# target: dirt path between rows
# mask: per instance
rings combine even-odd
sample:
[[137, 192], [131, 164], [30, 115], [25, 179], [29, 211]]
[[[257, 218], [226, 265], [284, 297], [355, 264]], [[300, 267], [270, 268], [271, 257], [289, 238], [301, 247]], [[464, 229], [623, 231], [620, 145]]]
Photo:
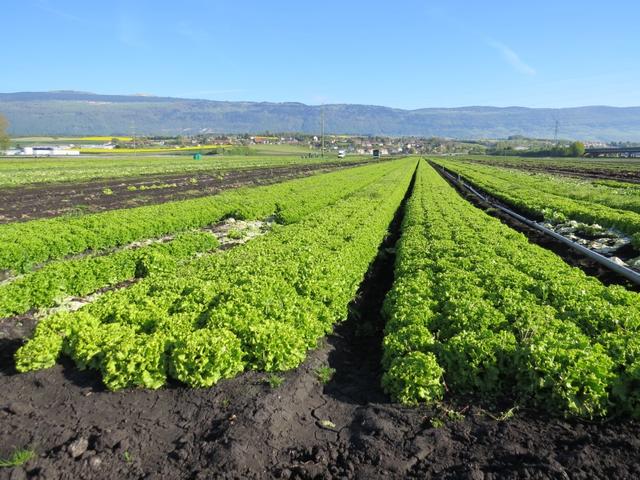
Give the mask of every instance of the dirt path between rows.
[[[409, 478], [480, 479], [639, 478], [640, 423], [636, 421], [591, 422], [553, 418], [542, 412], [522, 410], [498, 419], [512, 405], [493, 406], [491, 414], [469, 399], [447, 400], [441, 408], [408, 408], [391, 402], [380, 388], [380, 363], [383, 322], [379, 312], [385, 295], [393, 280], [394, 250], [402, 214], [397, 215], [389, 234], [362, 285], [347, 321], [337, 327], [298, 369], [282, 375], [284, 383], [271, 388], [266, 374], [249, 372], [208, 389], [188, 389], [176, 384], [158, 391], [138, 390], [108, 393], [94, 373], [80, 371], [67, 361], [45, 371], [16, 375], [11, 358], [24, 331], [0, 343], [0, 456], [6, 457], [16, 448], [32, 447], [38, 454], [23, 467], [0, 470], [0, 479], [235, 479], [239, 478], [262, 479], [398, 479]], [[317, 372], [322, 366], [336, 369], [332, 378], [323, 385]]]
[[91, 213], [121, 208], [128, 208], [171, 201], [212, 195], [227, 189], [270, 184], [319, 173], [357, 166], [367, 162], [340, 163], [330, 162], [310, 165], [296, 165], [277, 167], [230, 170], [218, 170], [207, 172], [196, 172], [167, 175], [152, 175], [60, 184], [41, 184], [0, 190], [0, 224], [73, 214]]

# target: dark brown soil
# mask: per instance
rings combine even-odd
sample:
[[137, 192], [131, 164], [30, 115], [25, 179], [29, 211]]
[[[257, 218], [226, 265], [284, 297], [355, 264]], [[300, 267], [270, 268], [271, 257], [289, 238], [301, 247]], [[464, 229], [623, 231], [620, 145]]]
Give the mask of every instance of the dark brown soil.
[[[0, 469], [0, 478], [94, 479], [227, 478], [452, 478], [484, 479], [513, 478], [600, 478], [631, 479], [640, 476], [640, 425], [636, 421], [598, 423], [552, 418], [540, 412], [517, 411], [512, 418], [499, 421], [480, 408], [471, 404], [461, 420], [448, 420], [437, 429], [432, 422], [443, 414], [432, 409], [403, 407], [389, 402], [380, 390], [377, 363], [367, 356], [366, 340], [355, 341], [354, 323], [340, 329], [298, 369], [285, 375], [285, 382], [274, 390], [265, 383], [265, 374], [249, 373], [201, 391], [177, 386], [157, 391], [105, 392], [95, 374], [78, 371], [67, 362], [42, 372], [17, 376], [4, 370], [0, 373], [3, 395], [0, 414], [0, 454], [7, 455], [15, 449], [30, 446], [38, 455], [20, 468]], [[316, 377], [315, 369], [328, 364], [337, 370], [330, 384], [322, 385]], [[86, 452], [73, 459], [72, 444], [87, 440]], [[336, 427], [323, 427], [322, 420], [330, 420]]]
[[[218, 170], [210, 172], [196, 172], [167, 175], [149, 175], [138, 177], [114, 178], [78, 183], [39, 184], [0, 190], [0, 224], [18, 221], [24, 221], [67, 214], [79, 214], [145, 205], [215, 194], [223, 190], [255, 185], [264, 185], [327, 171], [356, 166], [362, 163], [343, 163], [330, 162], [318, 164], [232, 170]], [[140, 190], [140, 186], [147, 187], [163, 187]]]
[[[455, 478], [482, 479], [639, 478], [640, 422], [616, 420], [602, 423], [556, 419], [542, 412], [520, 410], [499, 420], [501, 408], [490, 413], [475, 404], [446, 403], [441, 409], [409, 408], [391, 402], [380, 388], [380, 358], [383, 321], [378, 312], [393, 279], [394, 249], [401, 217], [397, 215], [388, 238], [363, 283], [348, 320], [337, 327], [299, 369], [284, 374], [284, 384], [271, 388], [266, 374], [248, 372], [235, 379], [223, 381], [211, 389], [188, 389], [176, 384], [158, 391], [138, 390], [108, 393], [93, 372], [82, 372], [66, 361], [46, 371], [17, 375], [10, 358], [31, 326], [13, 325], [0, 345], [0, 455], [5, 457], [18, 448], [32, 447], [38, 455], [21, 467], [0, 470], [0, 478], [85, 479], [193, 479], [230, 478], [348, 479]], [[336, 370], [328, 384], [321, 384], [316, 370], [326, 365]], [[446, 412], [454, 410], [464, 414], [457, 419]]]

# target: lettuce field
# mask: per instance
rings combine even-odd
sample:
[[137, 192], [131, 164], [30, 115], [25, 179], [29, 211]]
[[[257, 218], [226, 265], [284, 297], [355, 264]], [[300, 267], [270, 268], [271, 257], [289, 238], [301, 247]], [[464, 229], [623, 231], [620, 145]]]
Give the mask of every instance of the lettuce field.
[[[263, 183], [229, 182], [222, 188], [183, 198], [158, 197], [143, 203], [117, 202], [102, 210], [7, 218], [0, 228], [0, 457], [25, 459], [0, 470], [2, 478], [179, 478], [638, 478], [640, 466], [640, 287], [574, 250], [493, 208], [488, 198], [630, 270], [640, 271], [640, 193], [633, 168], [601, 159], [567, 164], [510, 158], [409, 157], [309, 170], [297, 179], [285, 175]], [[207, 165], [186, 162], [178, 168], [166, 159], [133, 159], [118, 166], [110, 159], [75, 160], [66, 168], [47, 160], [23, 169], [18, 160], [0, 165], [0, 197], [18, 188], [59, 189], [61, 198], [83, 182], [172, 173], [192, 175], [204, 169], [230, 172], [252, 169], [267, 177], [277, 168], [301, 167], [312, 161], [285, 157], [235, 158]], [[95, 186], [117, 197], [127, 184], [113, 194], [110, 182]], [[474, 198], [453, 177], [483, 193]], [[166, 179], [157, 189], [173, 186]]]

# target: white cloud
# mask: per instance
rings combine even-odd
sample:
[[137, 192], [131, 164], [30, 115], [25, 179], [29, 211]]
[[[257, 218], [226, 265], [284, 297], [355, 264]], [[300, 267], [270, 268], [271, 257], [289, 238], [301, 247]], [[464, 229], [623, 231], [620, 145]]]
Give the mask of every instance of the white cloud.
[[536, 70], [532, 67], [524, 62], [516, 52], [506, 45], [500, 42], [493, 40], [488, 40], [488, 45], [499, 51], [506, 62], [512, 66], [517, 71], [526, 75], [536, 75]]

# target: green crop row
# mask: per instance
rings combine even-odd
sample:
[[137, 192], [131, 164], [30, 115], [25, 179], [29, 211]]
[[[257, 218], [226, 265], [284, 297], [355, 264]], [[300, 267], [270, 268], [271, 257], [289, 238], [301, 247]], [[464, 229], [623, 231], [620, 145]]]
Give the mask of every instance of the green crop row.
[[551, 221], [575, 220], [587, 223], [596, 223], [609, 228], [614, 228], [632, 237], [634, 245], [640, 246], [640, 197], [635, 189], [622, 189], [582, 182], [553, 178], [547, 175], [536, 175], [489, 166], [479, 165], [461, 161], [438, 159], [438, 163], [463, 176], [471, 183], [484, 190], [496, 198], [534, 216]]
[[220, 242], [211, 234], [202, 232], [183, 232], [168, 243], [158, 243], [135, 249], [125, 249], [109, 255], [88, 257], [68, 260], [55, 261], [47, 264], [41, 269], [26, 274], [9, 283], [0, 285], [0, 318], [24, 313], [35, 308], [51, 307], [66, 297], [87, 295], [104, 287], [113, 286], [132, 278], [143, 278], [152, 273], [169, 270], [198, 252], [204, 252], [217, 248]]
[[63, 217], [0, 225], [0, 270], [27, 271], [35, 264], [87, 251], [93, 251], [125, 245], [138, 240], [152, 238], [209, 225], [229, 216], [240, 218], [262, 218], [275, 213], [282, 223], [294, 222], [320, 207], [337, 200], [376, 180], [396, 167], [392, 162], [347, 169], [335, 172], [303, 178], [269, 186], [230, 190], [214, 196], [73, 217]]
[[426, 163], [420, 162], [414, 192], [408, 203], [399, 243], [394, 284], [385, 301], [386, 324], [383, 361], [383, 386], [395, 398], [406, 403], [433, 402], [442, 398], [446, 385], [451, 393], [475, 393], [490, 399], [510, 396], [524, 403], [536, 404], [557, 412], [588, 417], [602, 416], [610, 412], [627, 412], [638, 417], [640, 410], [640, 295], [617, 286], [606, 287], [601, 282], [566, 264], [556, 255], [527, 241], [526, 237], [467, 203]]
[[[0, 286], [0, 318], [24, 313], [31, 309], [52, 306], [67, 296], [84, 296], [106, 286], [112, 286], [132, 278], [146, 276], [149, 270], [165, 269], [177, 262], [184, 261], [197, 252], [202, 252], [216, 248], [218, 243], [210, 234], [193, 232], [183, 233], [181, 237], [169, 243], [151, 245], [133, 250], [129, 249], [103, 255], [53, 261], [46, 264], [40, 269], [29, 272], [15, 280]], [[297, 181], [287, 182], [272, 188], [280, 193], [275, 209], [277, 217], [284, 223], [294, 223], [314, 209], [319, 209], [335, 200], [337, 191], [346, 196], [364, 183], [364, 179], [379, 177], [390, 168], [386, 165], [376, 174], [369, 168], [365, 173], [359, 170], [349, 171], [337, 179], [335, 175], [320, 175], [305, 191], [301, 191]], [[244, 201], [249, 203], [265, 195], [265, 188], [245, 191]], [[326, 191], [328, 195], [318, 195], [318, 189]]]
[[[0, 188], [6, 188], [41, 183], [78, 182], [100, 179], [112, 179], [117, 178], [126, 181], [127, 177], [134, 178], [146, 175], [160, 175], [179, 174], [210, 175], [231, 170], [283, 167], [297, 165], [317, 165], [337, 160], [333, 157], [323, 159], [313, 158], [302, 158], [297, 155], [280, 155], [276, 152], [270, 155], [250, 156], [243, 155], [205, 156], [200, 160], [192, 159], [190, 155], [135, 156], [130, 153], [123, 155], [109, 155], [97, 157], [86, 156], [59, 158], [35, 158], [17, 157], [3, 158], [0, 162]], [[351, 156], [339, 161], [344, 164], [367, 161], [371, 157]]]
[[620, 210], [627, 210], [636, 213], [640, 213], [640, 185], [631, 183], [607, 180], [597, 180], [577, 179], [564, 176], [559, 177], [544, 173], [538, 173], [524, 172], [497, 166], [488, 166], [471, 163], [464, 161], [456, 160], [452, 163], [458, 168], [468, 169], [473, 172], [480, 175], [489, 175], [494, 180], [503, 184], [515, 185], [519, 188], [534, 189], [544, 193], [597, 204]]
[[106, 293], [95, 302], [73, 313], [59, 313], [43, 319], [38, 325], [33, 337], [15, 355], [19, 372], [50, 367], [62, 353], [73, 359], [80, 368], [98, 368], [106, 385], [112, 389], [134, 386], [158, 388], [170, 377], [192, 386], [210, 386], [222, 378], [231, 377], [248, 368], [269, 371], [292, 369], [302, 362], [310, 348], [339, 321], [346, 318], [348, 306], [372, 261], [408, 186], [415, 167], [415, 161], [408, 159], [377, 167], [386, 174], [296, 223], [274, 228], [269, 234], [226, 252], [203, 256], [167, 274], [152, 275], [127, 289]]
[[528, 170], [571, 173], [601, 174], [624, 175], [636, 175], [640, 169], [640, 165], [635, 158], [590, 158], [548, 157], [494, 156], [469, 155], [461, 158], [465, 161], [481, 164]]

